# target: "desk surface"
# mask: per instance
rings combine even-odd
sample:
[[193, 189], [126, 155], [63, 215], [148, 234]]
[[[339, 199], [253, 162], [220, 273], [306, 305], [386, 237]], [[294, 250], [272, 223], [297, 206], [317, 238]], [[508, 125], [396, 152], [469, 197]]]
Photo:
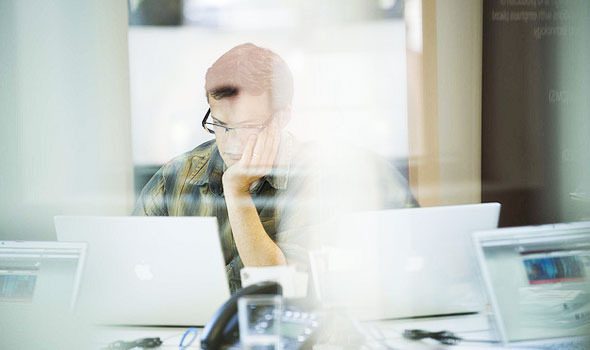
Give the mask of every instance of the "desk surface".
[[[482, 315], [428, 318], [371, 322], [364, 322], [360, 324], [372, 338], [382, 340], [393, 349], [446, 349], [451, 348], [469, 350], [499, 348], [499, 344], [477, 343], [462, 343], [457, 346], [450, 347], [439, 344], [435, 341], [411, 341], [402, 338], [401, 334], [405, 329], [416, 328], [432, 331], [449, 330], [466, 339], [491, 340], [491, 335], [486, 317]], [[147, 337], [160, 337], [163, 342], [161, 349], [177, 349], [181, 338], [187, 328], [163, 327], [100, 327], [95, 334], [95, 343], [99, 349], [114, 341], [120, 340], [129, 341]], [[336, 350], [336, 347], [316, 346], [317, 350]], [[199, 349], [199, 338], [187, 349]]]
[[[405, 329], [421, 329], [429, 331], [449, 330], [465, 340], [491, 340], [492, 336], [486, 316], [479, 314], [473, 315], [399, 320], [364, 322], [358, 324], [366, 334], [368, 339], [368, 349], [403, 350], [435, 350], [446, 349], [469, 350], [512, 349], [516, 348], [502, 347], [499, 343], [479, 342], [462, 342], [455, 346], [445, 346], [434, 340], [411, 341], [403, 338], [402, 334]], [[127, 341], [133, 341], [141, 338], [152, 337], [158, 337], [164, 342], [159, 349], [178, 349], [180, 340], [186, 329], [178, 327], [99, 327], [93, 334], [96, 349], [102, 349], [110, 343], [120, 340]], [[314, 350], [340, 350], [341, 347], [330, 345], [314, 346]], [[198, 336], [193, 343], [185, 349], [200, 349]], [[519, 350], [523, 350], [526, 348], [518, 347]]]
[[455, 346], [445, 346], [440, 344], [434, 340], [413, 341], [402, 338], [403, 331], [407, 329], [420, 329], [430, 331], [441, 331], [445, 330], [450, 331], [462, 338], [469, 340], [479, 340], [488, 341], [493, 339], [489, 329], [489, 325], [486, 316], [479, 315], [472, 315], [414, 319], [368, 322], [368, 331], [372, 333], [373, 337], [379, 339], [384, 339], [386, 344], [395, 349], [445, 349], [449, 348], [477, 350], [475, 349], [483, 349], [498, 348], [499, 344], [480, 342], [463, 342]]

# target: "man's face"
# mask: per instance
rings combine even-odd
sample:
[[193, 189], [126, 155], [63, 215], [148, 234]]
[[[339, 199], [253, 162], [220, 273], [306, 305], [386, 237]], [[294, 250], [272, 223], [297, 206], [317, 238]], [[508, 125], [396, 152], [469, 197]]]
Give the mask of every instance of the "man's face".
[[[246, 127], [259, 126], [267, 124], [273, 113], [268, 92], [257, 96], [241, 92], [238, 96], [225, 98], [218, 100], [209, 97], [209, 102], [211, 110], [210, 121], [214, 123], [237, 129], [228, 132], [222, 131], [215, 134], [217, 145], [222, 158], [227, 166], [231, 166], [240, 160], [245, 145], [249, 136], [254, 133], [258, 133], [256, 128], [243, 128]], [[274, 127], [274, 123], [270, 123], [269, 127]]]

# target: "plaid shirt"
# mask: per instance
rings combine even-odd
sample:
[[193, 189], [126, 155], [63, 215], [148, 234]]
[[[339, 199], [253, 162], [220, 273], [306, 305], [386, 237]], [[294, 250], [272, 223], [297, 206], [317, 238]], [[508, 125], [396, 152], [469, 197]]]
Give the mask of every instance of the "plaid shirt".
[[[322, 234], [326, 227], [318, 224], [334, 213], [329, 213], [332, 202], [325, 198], [326, 182], [320, 180], [328, 173], [306, 162], [305, 151], [294, 154], [295, 140], [287, 133], [282, 139], [279, 154], [281, 166], [256, 184], [251, 191], [253, 200], [265, 231], [279, 246], [287, 259], [288, 263], [303, 266], [307, 266], [307, 250], [311, 244], [310, 239]], [[220, 239], [224, 255], [229, 286], [232, 293], [241, 288], [240, 270], [243, 266], [233, 237], [222, 187], [222, 176], [226, 167], [220, 155], [215, 141], [211, 140], [172, 160], [159, 169], [142, 190], [134, 210], [134, 215], [164, 216], [215, 216], [218, 221]], [[382, 201], [384, 207], [404, 207], [416, 205], [400, 175], [379, 190], [393, 195]], [[329, 184], [334, 184], [333, 179], [327, 178]], [[301, 150], [306, 147], [296, 147]], [[338, 197], [334, 201], [341, 201]]]

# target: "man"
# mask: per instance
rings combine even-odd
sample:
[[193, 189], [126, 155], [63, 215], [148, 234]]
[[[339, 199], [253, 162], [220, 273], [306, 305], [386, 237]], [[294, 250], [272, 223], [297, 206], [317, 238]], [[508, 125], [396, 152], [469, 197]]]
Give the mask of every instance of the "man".
[[[268, 266], [299, 262], [304, 264], [307, 257], [306, 248], [310, 234], [323, 213], [319, 208], [324, 201], [319, 176], [311, 176], [309, 163], [303, 155], [311, 153], [309, 148], [296, 142], [291, 135], [283, 131], [291, 116], [291, 102], [293, 94], [293, 80], [289, 69], [284, 61], [272, 51], [249, 44], [243, 44], [232, 49], [220, 57], [207, 71], [205, 87], [207, 100], [210, 106], [202, 122], [204, 128], [215, 135], [215, 139], [199, 146], [164, 165], [144, 187], [134, 211], [135, 215], [180, 216], [217, 216], [221, 241], [227, 266], [228, 279], [232, 293], [241, 287], [239, 271], [243, 266]], [[405, 206], [411, 196], [399, 190], [396, 206]]]

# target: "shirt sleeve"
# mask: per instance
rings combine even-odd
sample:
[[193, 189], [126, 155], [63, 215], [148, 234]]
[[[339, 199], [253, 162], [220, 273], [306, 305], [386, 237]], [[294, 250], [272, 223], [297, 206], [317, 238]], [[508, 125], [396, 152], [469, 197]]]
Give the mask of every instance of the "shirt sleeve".
[[168, 212], [165, 197], [165, 180], [163, 167], [162, 166], [143, 188], [137, 201], [134, 209], [132, 215], [141, 216], [168, 216]]
[[282, 210], [280, 222], [277, 228], [277, 243], [290, 263], [305, 266], [309, 263], [308, 254], [310, 250], [317, 249], [332, 235], [338, 223], [350, 213], [361, 211], [405, 208], [418, 206], [404, 176], [393, 166], [383, 158], [372, 153], [356, 151], [349, 153], [344, 160], [330, 159], [331, 163], [312, 163], [293, 169], [295, 173], [289, 180], [289, 185], [282, 199]]
[[316, 248], [318, 238], [322, 236], [322, 232], [326, 229], [326, 220], [329, 216], [321, 199], [321, 179], [313, 174], [307, 173], [303, 174], [299, 172], [296, 176], [292, 176], [289, 180], [289, 187], [277, 201], [280, 208], [280, 219], [277, 226], [276, 242], [290, 265], [294, 265], [300, 270], [309, 270], [309, 251]]
[[375, 185], [382, 189], [383, 196], [380, 209], [393, 209], [418, 207], [419, 205], [411, 191], [408, 182], [398, 169], [388, 163], [381, 163], [381, 174], [379, 177], [379, 182]]

